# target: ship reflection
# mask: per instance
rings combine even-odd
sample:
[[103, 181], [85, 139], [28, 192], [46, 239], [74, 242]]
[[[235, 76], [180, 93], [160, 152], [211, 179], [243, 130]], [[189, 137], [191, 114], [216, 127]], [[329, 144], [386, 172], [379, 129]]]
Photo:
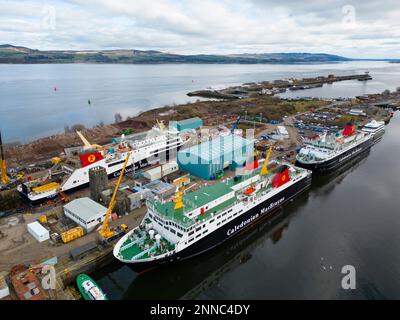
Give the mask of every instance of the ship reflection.
[[[220, 278], [228, 272], [243, 264], [251, 262], [253, 250], [263, 243], [267, 243], [266, 249], [271, 245], [278, 243], [284, 236], [289, 226], [290, 219], [294, 217], [301, 207], [306, 206], [309, 199], [309, 193], [307, 192], [287, 204], [272, 217], [257, 224], [241, 235], [230, 240], [208, 253], [203, 254], [190, 260], [157, 269], [139, 276], [125, 266], [115, 263], [97, 273], [94, 277], [108, 294], [110, 299], [132, 299], [137, 300], [144, 299], [195, 299], [207, 289], [218, 284]], [[311, 193], [315, 194], [322, 193], [329, 193], [350, 173], [362, 164], [368, 156], [369, 151], [336, 171], [326, 176], [317, 176], [313, 178]]]

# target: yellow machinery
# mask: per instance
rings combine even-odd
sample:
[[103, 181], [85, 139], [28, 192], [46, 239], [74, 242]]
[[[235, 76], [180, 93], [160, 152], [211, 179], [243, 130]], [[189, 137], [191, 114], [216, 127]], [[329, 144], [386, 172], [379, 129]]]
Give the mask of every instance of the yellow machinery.
[[114, 235], [114, 230], [110, 229], [109, 224], [109, 220], [112, 212], [116, 203], [116, 196], [125, 170], [130, 156], [129, 152], [125, 160], [121, 173], [119, 177], [112, 196], [108, 209], [106, 214], [105, 219], [99, 232], [99, 236], [104, 240], [106, 240], [110, 238]]
[[39, 222], [42, 224], [47, 224], [48, 220], [47, 221], [47, 216], [45, 215], [43, 215], [39, 217]]
[[6, 170], [6, 164], [3, 147], [1, 135], [1, 131], [0, 134], [0, 165], [1, 179], [1, 183], [5, 185], [9, 182], [9, 178], [8, 178]]
[[82, 227], [78, 226], [80, 227], [76, 227], [62, 233], [61, 234], [61, 238], [64, 243], [67, 243], [79, 238], [83, 236], [84, 235], [84, 231]]
[[184, 193], [182, 190], [178, 190], [176, 193], [176, 198], [173, 200], [175, 203], [174, 209], [177, 210], [183, 208], [184, 204], [183, 203], [183, 199], [182, 201]]
[[78, 131], [76, 132], [79, 137], [82, 141], [84, 145], [83, 149], [86, 150], [92, 150], [90, 149], [98, 150], [102, 150], [103, 148], [103, 147], [97, 144], [91, 144], [83, 135], [80, 131]]
[[60, 185], [59, 184], [55, 182], [52, 182], [47, 184], [33, 188], [32, 189], [33, 192], [38, 193], [43, 193], [48, 192], [53, 190], [57, 190], [57, 193], [60, 189]]
[[264, 176], [268, 174], [268, 169], [267, 167], [269, 160], [272, 148], [272, 147], [271, 145], [268, 151], [268, 153], [265, 160], [260, 174], [262, 175], [260, 176]]

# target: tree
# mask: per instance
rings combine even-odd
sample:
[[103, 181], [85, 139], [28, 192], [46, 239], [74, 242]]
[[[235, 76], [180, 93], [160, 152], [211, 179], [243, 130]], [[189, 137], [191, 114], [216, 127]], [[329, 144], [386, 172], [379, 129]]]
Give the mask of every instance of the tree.
[[119, 123], [122, 122], [122, 117], [120, 113], [115, 113], [114, 117], [115, 119], [115, 123]]
[[81, 131], [85, 129], [85, 126], [82, 124], [74, 124], [71, 128], [71, 130], [72, 132]]

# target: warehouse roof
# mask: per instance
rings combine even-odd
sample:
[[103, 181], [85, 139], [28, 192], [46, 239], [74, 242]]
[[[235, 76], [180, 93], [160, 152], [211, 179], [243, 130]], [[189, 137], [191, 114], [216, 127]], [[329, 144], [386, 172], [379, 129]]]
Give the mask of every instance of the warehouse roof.
[[246, 147], [248, 153], [250, 151], [254, 143], [237, 135], [227, 135], [229, 136], [218, 137], [210, 141], [205, 142], [180, 151], [178, 153], [178, 157], [181, 160], [187, 155], [198, 157], [206, 161], [208, 161], [220, 158], [224, 154], [238, 152], [234, 157], [242, 156], [242, 148]]
[[93, 216], [98, 214], [101, 213], [105, 213], [107, 212], [107, 208], [103, 206], [89, 198], [86, 197], [84, 198], [75, 199], [63, 207], [74, 213], [86, 221], [93, 217]]
[[202, 122], [203, 121], [202, 119], [198, 117], [194, 117], [194, 118], [185, 119], [180, 121], [178, 121], [179, 125], [186, 125], [194, 123]]
[[39, 236], [48, 234], [50, 232], [47, 229], [42, 226], [39, 222], [36, 221], [29, 224], [27, 224], [28, 229], [32, 230], [35, 234], [39, 235]]

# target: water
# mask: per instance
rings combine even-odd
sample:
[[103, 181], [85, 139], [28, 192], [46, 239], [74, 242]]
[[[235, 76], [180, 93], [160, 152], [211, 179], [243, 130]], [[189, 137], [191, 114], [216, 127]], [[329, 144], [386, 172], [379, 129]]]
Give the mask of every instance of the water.
[[[315, 177], [310, 191], [287, 205], [272, 219], [264, 222], [235, 239], [226, 243], [212, 251], [185, 262], [153, 271], [139, 277], [127, 267], [117, 262], [93, 275], [111, 299], [400, 299], [400, 229], [399, 194], [400, 152], [398, 138], [400, 134], [400, 115], [398, 111], [389, 125], [383, 140], [362, 158], [327, 176]], [[341, 286], [342, 275], [341, 270], [344, 265], [353, 265], [356, 270], [356, 290], [344, 291]]]
[[386, 89], [394, 89], [400, 85], [400, 65], [383, 62], [347, 62], [336, 64], [310, 65], [153, 65], [42, 64], [38, 65], [0, 65], [0, 124], [5, 142], [18, 141], [24, 142], [63, 131], [65, 126], [80, 123], [90, 127], [102, 122], [109, 123], [113, 122], [115, 113], [120, 112], [124, 117], [136, 115], [140, 112], [151, 108], [188, 102], [198, 100], [185, 95], [190, 91], [211, 87], [216, 88], [256, 81], [271, 80], [293, 77], [298, 78], [334, 73], [340, 75], [370, 71], [375, 80], [366, 83], [355, 81], [337, 83], [320, 88], [286, 93], [284, 97], [308, 96], [333, 97], [355, 96], [360, 94], [381, 92]]
[[[398, 138], [400, 134], [400, 115], [398, 111], [390, 124], [382, 141], [372, 148], [371, 152], [357, 163], [329, 176], [315, 179], [310, 191], [287, 205], [271, 220], [266, 221], [233, 240], [210, 252], [188, 261], [151, 272], [139, 277], [127, 267], [116, 262], [92, 275], [111, 299], [144, 299], [148, 298], [185, 299], [333, 299], [400, 299], [400, 229], [399, 194], [400, 152]], [[400, 66], [391, 64], [358, 62], [329, 65], [282, 66], [276, 65], [181, 65], [147, 66], [91, 65], [0, 65], [1, 125], [8, 139], [21, 139], [25, 136], [41, 135], [60, 130], [66, 123], [95, 124], [99, 121], [112, 121], [114, 113], [118, 111], [125, 116], [156, 106], [187, 101], [186, 92], [211, 86], [238, 84], [245, 82], [307, 76], [324, 75], [331, 73], [344, 74], [369, 70], [375, 80], [365, 83], [356, 81], [339, 83], [309, 91], [295, 92], [296, 95], [349, 96], [395, 89], [400, 83]], [[354, 265], [357, 273], [357, 290], [346, 291], [341, 288], [341, 268], [345, 265]], [[87, 98], [92, 99], [92, 107], [87, 106]], [[52, 91], [54, 86], [58, 88], [57, 92]]]

